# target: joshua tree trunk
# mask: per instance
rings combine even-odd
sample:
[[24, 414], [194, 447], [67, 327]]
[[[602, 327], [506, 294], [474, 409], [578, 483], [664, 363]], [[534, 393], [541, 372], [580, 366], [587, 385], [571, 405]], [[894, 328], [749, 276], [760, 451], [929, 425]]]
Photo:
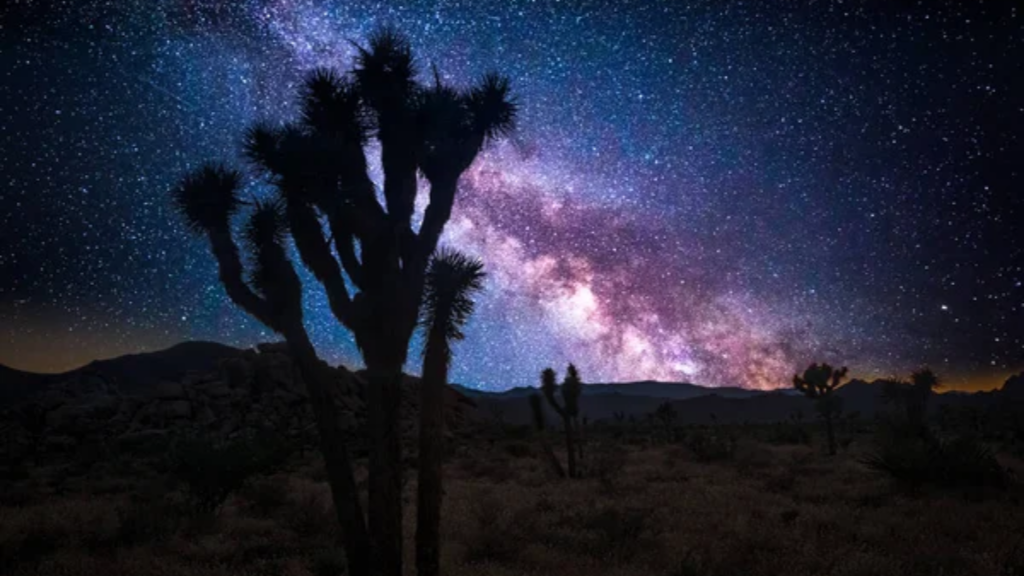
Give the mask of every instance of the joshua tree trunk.
[[444, 334], [436, 327], [432, 327], [425, 352], [420, 394], [420, 412], [416, 549], [417, 576], [439, 576], [440, 539], [440, 518], [443, 493], [442, 467], [444, 447], [444, 389], [447, 379], [449, 350]]
[[567, 460], [568, 474], [570, 478], [577, 478], [577, 473], [576, 464], [577, 454], [575, 448], [573, 424], [571, 416], [565, 416], [563, 419], [565, 431], [565, 435], [567, 454]]
[[578, 460], [581, 464], [584, 459], [584, 428], [579, 418], [574, 418], [573, 420], [576, 431], [575, 444], [576, 442], [578, 456]]
[[371, 368], [367, 393], [368, 420], [371, 448], [369, 458], [369, 505], [372, 512], [369, 517], [369, 529], [374, 545], [372, 567], [374, 576], [402, 576], [402, 494], [400, 416], [401, 384], [402, 372], [398, 370], [384, 370]]
[[550, 443], [547, 438], [542, 439], [542, 444], [546, 457], [549, 461], [550, 466], [558, 478], [566, 478], [566, 472], [554, 451]]
[[833, 414], [830, 412], [825, 415], [825, 421], [827, 434], [829, 455], [835, 456], [837, 452], [834, 431]]
[[336, 406], [328, 391], [330, 377], [324, 364], [318, 358], [305, 330], [299, 326], [288, 331], [285, 335], [290, 351], [298, 365], [309, 394], [317, 425], [329, 483], [337, 517], [342, 530], [342, 542], [346, 555], [349, 573], [355, 576], [369, 576], [369, 543], [363, 511], [354, 477], [352, 464], [342, 431], [339, 427], [339, 419]]

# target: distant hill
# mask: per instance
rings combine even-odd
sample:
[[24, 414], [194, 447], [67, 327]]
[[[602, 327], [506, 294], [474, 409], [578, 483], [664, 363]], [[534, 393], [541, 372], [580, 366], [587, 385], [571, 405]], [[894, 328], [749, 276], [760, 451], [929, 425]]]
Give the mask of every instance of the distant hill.
[[[816, 417], [813, 403], [791, 390], [762, 391], [731, 387], [715, 388], [680, 382], [639, 381], [623, 383], [597, 383], [584, 385], [581, 401], [581, 413], [592, 420], [609, 419], [620, 413], [642, 419], [664, 401], [672, 401], [681, 421], [693, 423], [711, 422], [778, 421], [799, 413], [809, 420]], [[182, 343], [160, 351], [128, 355], [106, 360], [99, 360], [74, 370], [60, 374], [35, 374], [0, 365], [0, 404], [8, 404], [31, 398], [57, 383], [98, 378], [126, 395], [142, 393], [162, 382], [180, 382], [188, 372], [211, 372], [217, 369], [221, 359], [243, 356], [247, 351], [216, 343], [198, 341]], [[527, 423], [531, 420], [526, 397], [536, 392], [537, 388], [521, 387], [502, 392], [487, 392], [460, 385], [451, 386], [463, 395], [473, 400], [483, 412], [511, 423]], [[881, 397], [882, 385], [854, 379], [837, 392], [844, 402], [844, 412], [869, 416], [888, 408]], [[962, 405], [981, 406], [1014, 398], [1024, 399], [1024, 374], [1010, 379], [1004, 392], [965, 394], [937, 394], [929, 405], [933, 411], [945, 405]]]
[[[731, 387], [707, 387], [689, 383], [647, 381], [616, 383], [604, 383], [584, 384], [583, 396], [596, 396], [619, 395], [679, 400], [714, 394], [729, 398], [747, 398], [761, 395], [762, 391]], [[533, 387], [517, 387], [503, 392], [489, 392], [458, 385], [452, 385], [466, 396], [477, 398], [526, 398], [539, 390]]]
[[[800, 414], [806, 420], [815, 420], [817, 415], [814, 403], [791, 390], [761, 391], [732, 388], [712, 388], [680, 383], [639, 382], [635, 383], [585, 385], [580, 402], [580, 413], [592, 420], [612, 419], [618, 412], [636, 418], [644, 418], [665, 401], [671, 401], [680, 421], [693, 424], [712, 423], [775, 422]], [[526, 399], [536, 388], [519, 388], [500, 393], [489, 393], [460, 387], [468, 396], [472, 396], [481, 410], [508, 423], [526, 424], [531, 421], [530, 409]], [[883, 400], [881, 383], [853, 380], [840, 388], [837, 393], [843, 400], [844, 414], [857, 413], [864, 418], [893, 408]], [[937, 412], [944, 406], [970, 406], [981, 407], [1008, 400], [1015, 392], [1009, 389], [1004, 392], [991, 392], [967, 394], [935, 394], [929, 405], [930, 412]], [[549, 419], [554, 419], [554, 413], [549, 413]]]
[[0, 403], [13, 402], [32, 395], [37, 391], [43, 390], [52, 382], [60, 379], [63, 375], [55, 374], [40, 374], [22, 371], [0, 364]]
[[98, 360], [76, 369], [58, 374], [40, 374], [22, 371], [0, 365], [0, 403], [10, 403], [28, 399], [46, 390], [50, 385], [86, 375], [94, 375], [102, 378], [124, 393], [136, 393], [163, 381], [179, 381], [190, 371], [210, 371], [216, 369], [220, 359], [241, 356], [245, 351], [233, 347], [213, 342], [197, 341], [181, 343], [160, 351], [127, 355], [105, 360]]

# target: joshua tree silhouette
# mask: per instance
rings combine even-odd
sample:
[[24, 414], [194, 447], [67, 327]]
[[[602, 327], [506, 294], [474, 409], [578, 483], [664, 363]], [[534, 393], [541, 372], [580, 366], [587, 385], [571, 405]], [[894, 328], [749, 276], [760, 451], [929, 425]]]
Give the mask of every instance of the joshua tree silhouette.
[[841, 410], [841, 399], [833, 394], [847, 376], [848, 370], [845, 366], [834, 370], [829, 364], [813, 364], [806, 369], [803, 375], [794, 375], [793, 382], [795, 388], [807, 397], [816, 401], [818, 410], [825, 421], [828, 440], [829, 455], [836, 455], [836, 442], [834, 432], [834, 418]]
[[543, 400], [540, 394], [534, 393], [529, 396], [528, 399], [534, 425], [537, 430], [542, 436], [542, 447], [551, 468], [555, 475], [560, 478], [564, 478], [566, 474], [551, 445], [543, 435], [547, 427], [546, 422], [543, 405]]
[[674, 441], [674, 427], [677, 416], [677, 412], [670, 401], [666, 401], [658, 405], [653, 414], [655, 418], [660, 421], [664, 430], [665, 438], [666, 443]]
[[422, 313], [422, 323], [427, 334], [424, 352], [421, 387], [416, 552], [417, 572], [419, 576], [435, 576], [439, 573], [440, 519], [442, 494], [442, 464], [444, 449], [444, 388], [447, 383], [451, 357], [451, 343], [464, 338], [462, 329], [474, 309], [473, 294], [481, 289], [484, 276], [483, 265], [480, 261], [451, 250], [442, 249], [435, 254], [427, 270]]
[[[573, 364], [569, 364], [563, 383], [560, 388], [556, 383], [557, 375], [553, 369], [545, 368], [541, 375], [541, 390], [548, 403], [555, 411], [563, 421], [567, 455], [567, 470], [569, 478], [575, 478], [579, 476], [577, 468], [577, 458], [578, 454], [575, 447], [575, 438], [578, 427], [577, 419], [579, 411], [578, 401], [582, 390], [582, 383], [577, 370]], [[539, 395], [533, 394], [530, 399], [530, 405], [533, 412], [535, 422], [539, 428], [543, 428], [544, 421], [542, 405]], [[556, 391], [561, 388], [562, 403], [557, 402]]]
[[928, 367], [914, 371], [911, 375], [909, 382], [899, 377], [890, 378], [884, 381], [883, 395], [888, 402], [892, 402], [902, 406], [905, 412], [907, 424], [918, 434], [927, 435], [927, 412], [929, 400], [935, 389], [941, 386], [939, 377]]
[[[462, 92], [443, 83], [437, 73], [429, 86], [417, 82], [417, 67], [407, 40], [392, 30], [382, 29], [370, 36], [368, 47], [360, 47], [355, 68], [346, 75], [322, 69], [309, 75], [300, 94], [301, 118], [280, 128], [259, 123], [245, 134], [245, 152], [257, 173], [276, 187], [278, 200], [255, 203], [244, 235], [255, 266], [247, 279], [229, 221], [244, 205], [238, 198], [243, 175], [221, 165], [209, 164], [184, 177], [173, 195], [192, 229], [207, 236], [227, 293], [235, 304], [285, 338], [309, 388], [351, 573], [399, 576], [402, 572], [402, 516], [399, 419], [400, 386], [410, 338], [417, 327], [430, 259], [451, 213], [459, 179], [485, 145], [513, 130], [517, 111], [506, 78], [490, 73], [474, 88]], [[289, 234], [303, 263], [324, 287], [334, 317], [353, 334], [368, 370], [367, 402], [370, 442], [368, 515], [364, 517], [335, 409], [327, 394], [330, 377], [309, 339], [302, 320], [301, 284], [284, 245]], [[383, 173], [383, 204], [368, 171], [366, 150], [374, 136], [380, 145]], [[430, 185], [429, 201], [419, 229], [414, 231], [412, 221], [420, 172]]]

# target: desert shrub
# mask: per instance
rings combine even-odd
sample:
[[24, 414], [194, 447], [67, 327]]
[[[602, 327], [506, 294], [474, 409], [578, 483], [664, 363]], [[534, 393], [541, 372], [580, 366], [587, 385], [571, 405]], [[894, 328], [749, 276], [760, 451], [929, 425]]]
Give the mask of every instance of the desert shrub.
[[1006, 473], [990, 449], [974, 437], [967, 435], [940, 439], [928, 435], [895, 433], [891, 430], [880, 434], [876, 441], [876, 451], [864, 459], [864, 463], [873, 470], [885, 474], [898, 481], [911, 486], [932, 485], [950, 488], [981, 488], [985, 487], [1004, 488], [1006, 483]]
[[255, 516], [267, 517], [283, 506], [287, 501], [287, 489], [282, 478], [277, 476], [256, 478], [244, 484], [239, 493], [246, 502], [246, 506]]
[[603, 555], [611, 553], [626, 559], [631, 558], [645, 549], [650, 549], [656, 541], [653, 527], [647, 520], [653, 511], [645, 508], [631, 508], [623, 510], [609, 507], [600, 510], [595, 514], [586, 518], [582, 528], [593, 532], [597, 537], [592, 542], [591, 552], [596, 555]]
[[222, 444], [216, 444], [198, 438], [180, 443], [172, 453], [170, 469], [173, 478], [185, 484], [188, 496], [195, 509], [201, 513], [215, 512], [231, 493], [242, 487], [249, 478], [256, 474], [268, 472], [281, 465], [287, 454], [287, 446], [276, 437], [259, 436], [254, 438], [237, 440]]
[[20, 459], [16, 460], [12, 459], [4, 465], [0, 465], [0, 482], [7, 483], [12, 483], [21, 481], [30, 478], [30, 470], [25, 461]]
[[115, 537], [117, 542], [121, 545], [129, 547], [136, 546], [165, 539], [168, 535], [173, 533], [180, 525], [183, 515], [180, 506], [163, 499], [149, 501], [134, 501], [117, 509], [118, 524]]
[[12, 569], [20, 565], [36, 563], [51, 555], [63, 545], [68, 535], [58, 532], [52, 532], [41, 526], [39, 527], [32, 527], [20, 534], [20, 538], [14, 538], [0, 543], [0, 568], [6, 573], [8, 569]]
[[792, 491], [796, 484], [796, 475], [791, 471], [786, 470], [768, 474], [764, 477], [763, 484], [764, 488], [770, 492], [775, 493], [787, 493]]
[[626, 463], [627, 453], [618, 443], [602, 442], [594, 445], [590, 453], [590, 457], [584, 463], [584, 476], [592, 478], [596, 478], [602, 481], [612, 481], [620, 475]]
[[344, 554], [341, 550], [333, 549], [322, 551], [313, 557], [311, 571], [314, 576], [337, 576], [345, 573], [347, 564]]
[[686, 436], [685, 444], [699, 462], [707, 463], [726, 460], [733, 458], [736, 448], [736, 442], [734, 437], [724, 435], [713, 430], [696, 430]]
[[767, 434], [766, 440], [770, 443], [778, 445], [809, 445], [812, 440], [812, 436], [805, 426], [799, 423], [791, 422], [781, 422], [773, 425], [769, 430]]
[[696, 556], [690, 551], [680, 560], [675, 569], [670, 572], [668, 576], [704, 576], [709, 573], [704, 569], [702, 564]]
[[475, 528], [471, 533], [471, 537], [466, 540], [465, 562], [469, 564], [476, 564], [490, 562], [508, 562], [514, 560], [520, 551], [518, 544], [510, 532], [509, 521], [504, 513], [505, 509], [504, 505], [494, 494], [485, 493], [474, 499], [471, 509], [472, 520]]
[[504, 444], [504, 449], [505, 453], [514, 458], [525, 458], [533, 456], [533, 451], [531, 447], [528, 443], [520, 441], [514, 441]]
[[330, 532], [336, 525], [333, 515], [333, 511], [325, 495], [316, 490], [305, 489], [298, 491], [295, 500], [283, 509], [282, 520], [287, 527], [300, 536], [309, 537]]
[[789, 525], [796, 521], [800, 514], [800, 511], [795, 509], [788, 509], [780, 512], [780, 520], [785, 524]]
[[515, 473], [508, 456], [502, 453], [491, 453], [487, 454], [479, 454], [474, 457], [467, 458], [462, 461], [462, 468], [469, 477], [489, 480], [499, 483], [505, 482], [514, 477]]
[[31, 505], [37, 502], [41, 496], [40, 492], [31, 485], [32, 484], [9, 484], [0, 488], [0, 507], [18, 508]]

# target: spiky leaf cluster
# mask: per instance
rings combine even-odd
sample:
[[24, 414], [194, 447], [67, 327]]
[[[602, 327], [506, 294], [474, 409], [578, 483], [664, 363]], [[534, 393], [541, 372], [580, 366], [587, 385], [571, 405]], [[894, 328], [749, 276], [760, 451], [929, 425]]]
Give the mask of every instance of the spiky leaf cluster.
[[539, 394], [533, 393], [528, 398], [531, 411], [532, 420], [536, 429], [539, 431], [543, 431], [546, 427], [546, 420], [543, 408], [543, 400]]
[[462, 340], [464, 336], [462, 329], [472, 314], [474, 307], [473, 295], [482, 289], [485, 276], [483, 264], [480, 260], [448, 248], [442, 248], [433, 256], [427, 269], [422, 308], [421, 323], [428, 329], [438, 330], [449, 341]]
[[826, 363], [819, 364], [815, 363], [808, 367], [802, 375], [794, 375], [793, 382], [795, 388], [809, 398], [818, 398], [830, 394], [839, 387], [841, 383], [847, 376], [848, 368], [844, 367], [836, 369]]
[[227, 230], [230, 224], [230, 220], [238, 211], [242, 204], [238, 197], [242, 179], [241, 174], [220, 164], [208, 163], [184, 176], [177, 186], [171, 192], [173, 202], [185, 218], [187, 224], [193, 233], [203, 233], [209, 230]]
[[[565, 378], [561, 386], [557, 385], [557, 373], [550, 367], [544, 369], [541, 374], [541, 391], [548, 402], [561, 418], [572, 418], [578, 416], [579, 408], [579, 400], [582, 390], [582, 383], [577, 369], [573, 364], [569, 364]], [[560, 390], [561, 403], [556, 396]]]

